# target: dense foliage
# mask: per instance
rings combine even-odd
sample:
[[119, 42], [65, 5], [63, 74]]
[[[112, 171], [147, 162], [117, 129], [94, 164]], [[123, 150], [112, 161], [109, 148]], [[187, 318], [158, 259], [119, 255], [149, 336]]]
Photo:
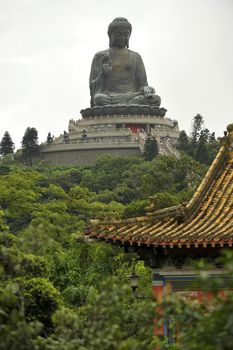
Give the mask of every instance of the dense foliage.
[[215, 137], [215, 133], [204, 127], [204, 121], [203, 117], [198, 113], [193, 119], [192, 123], [192, 127], [190, 136], [188, 136], [184, 130], [181, 131], [179, 137], [177, 146], [179, 150], [187, 154], [200, 163], [210, 165], [215, 157], [217, 152], [219, 148], [219, 143]]
[[[89, 219], [123, 218], [145, 214], [149, 196], [156, 197], [156, 209], [162, 208], [189, 200], [206, 171], [206, 167], [184, 154], [178, 159], [159, 155], [150, 162], [138, 157], [129, 159], [106, 156], [99, 158], [95, 165], [89, 167], [57, 166], [52, 167], [39, 163], [29, 168], [21, 165], [15, 165], [12, 159], [2, 158], [0, 166], [0, 337], [0, 349], [71, 350], [114, 349], [119, 350], [136, 349], [134, 350], [154, 349], [156, 340], [153, 335], [153, 320], [155, 316], [155, 302], [150, 294], [150, 270], [132, 254], [125, 254], [122, 248], [103, 243], [84, 243], [82, 239], [85, 226]], [[193, 344], [194, 344], [205, 322], [201, 308], [170, 301], [163, 307], [178, 317], [180, 322], [191, 322], [197, 326]], [[140, 275], [140, 285], [136, 300], [129, 286], [128, 277], [135, 263], [136, 272]], [[187, 349], [187, 338], [184, 332], [180, 337], [180, 345], [177, 349]], [[207, 328], [210, 333], [216, 332], [218, 312], [215, 320]], [[224, 318], [221, 304], [219, 314]], [[189, 334], [188, 325], [184, 330]], [[194, 345], [188, 349], [196, 349]], [[222, 350], [228, 348], [218, 347]]]
[[119, 218], [144, 214], [148, 201], [148, 197], [156, 194], [158, 208], [188, 200], [207, 169], [185, 155], [179, 160], [163, 156], [159, 156], [151, 161], [146, 161], [141, 158], [114, 158], [110, 156], [103, 156], [92, 167], [51, 167], [41, 163], [29, 168], [18, 165], [4, 157], [1, 162], [0, 189], [0, 267], [1, 278], [0, 291], [0, 321], [1, 325], [0, 340], [2, 349], [118, 349], [153, 349], [153, 328], [154, 306], [150, 296], [150, 271], [140, 261], [136, 262], [136, 271], [142, 276], [138, 294], [147, 298], [135, 300], [129, 287], [128, 276], [136, 257], [132, 254], [125, 254], [122, 248], [100, 243], [83, 243], [81, 239], [85, 225], [89, 219]]

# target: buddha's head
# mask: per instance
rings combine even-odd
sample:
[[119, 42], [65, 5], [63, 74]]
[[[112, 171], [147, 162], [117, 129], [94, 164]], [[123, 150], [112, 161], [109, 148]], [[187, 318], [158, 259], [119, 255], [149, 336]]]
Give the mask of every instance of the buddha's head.
[[109, 46], [111, 47], [115, 47], [120, 48], [129, 47], [129, 39], [131, 34], [132, 28], [131, 24], [130, 24], [126, 18], [121, 17], [117, 17], [110, 23], [108, 28], [109, 42]]

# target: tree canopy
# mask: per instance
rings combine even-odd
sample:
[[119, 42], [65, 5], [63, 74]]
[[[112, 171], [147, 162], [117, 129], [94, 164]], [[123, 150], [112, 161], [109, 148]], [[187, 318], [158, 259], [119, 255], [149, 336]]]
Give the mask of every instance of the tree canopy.
[[33, 156], [34, 156], [38, 155], [40, 152], [40, 148], [38, 144], [38, 133], [35, 127], [28, 127], [25, 132], [22, 141], [22, 152], [23, 160], [25, 160], [27, 166], [28, 165], [32, 166]]
[[145, 142], [143, 156], [145, 160], [150, 161], [156, 157], [159, 153], [159, 149], [157, 141], [155, 137], [151, 137], [151, 136], [147, 138]]
[[184, 130], [181, 130], [178, 141], [177, 148], [190, 156], [199, 162], [203, 164], [210, 165], [214, 159], [219, 148], [219, 142], [216, 140], [214, 132], [210, 132], [204, 125], [204, 119], [199, 113], [192, 119], [192, 127], [190, 136], [188, 136]]
[[13, 154], [14, 152], [14, 144], [10, 135], [8, 131], [5, 131], [5, 132], [2, 139], [0, 143], [0, 154], [3, 156], [5, 156], [9, 154]]
[[[27, 128], [22, 144], [23, 155], [28, 166], [16, 164], [13, 160], [6, 165], [4, 158], [0, 159], [0, 337], [1, 349], [34, 350], [77, 350], [105, 349], [118, 350], [153, 350], [157, 341], [153, 333], [153, 318], [160, 316], [155, 313], [156, 302], [151, 295], [151, 271], [142, 261], [138, 261], [136, 253], [125, 253], [121, 247], [99, 242], [84, 243], [83, 234], [89, 219], [106, 220], [145, 215], [149, 196], [156, 196], [156, 210], [189, 200], [206, 172], [206, 166], [183, 152], [179, 159], [158, 155], [149, 161], [139, 157], [129, 158], [106, 156], [100, 157], [93, 166], [50, 166], [40, 162], [33, 164], [33, 157], [38, 151], [37, 132], [35, 128]], [[178, 322], [187, 322], [176, 348], [180, 350], [187, 349], [187, 340], [191, 333], [188, 327], [192, 322], [195, 326], [195, 333], [189, 349], [196, 350], [198, 335], [202, 337], [203, 349], [219, 326], [217, 316], [223, 322], [232, 322], [225, 304], [220, 302], [214, 319], [207, 325], [202, 313], [202, 309], [189, 304], [185, 305], [180, 301], [168, 301], [163, 307], [177, 315]], [[195, 154], [204, 155], [203, 146], [211, 142], [210, 135], [205, 129], [200, 129], [198, 135]], [[128, 275], [132, 272], [134, 266], [140, 277], [140, 285], [135, 298], [129, 286]], [[224, 344], [230, 344], [231, 335], [226, 335], [228, 328], [218, 336]], [[187, 147], [186, 153], [190, 152], [190, 138], [183, 135], [183, 142]], [[205, 325], [207, 333], [203, 334], [202, 329]], [[169, 345], [164, 338], [165, 348]], [[229, 349], [225, 345], [220, 350]]]

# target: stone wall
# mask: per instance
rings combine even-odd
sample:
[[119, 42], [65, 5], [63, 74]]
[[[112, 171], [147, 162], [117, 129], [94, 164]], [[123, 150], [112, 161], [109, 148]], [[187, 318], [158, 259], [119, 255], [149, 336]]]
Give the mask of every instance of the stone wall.
[[41, 159], [49, 164], [55, 165], [60, 164], [64, 165], [71, 164], [84, 166], [82, 165], [93, 165], [100, 156], [108, 154], [118, 157], [127, 157], [142, 156], [141, 152], [140, 152], [139, 148], [133, 147], [135, 148], [125, 148], [91, 149], [75, 149], [71, 150], [63, 148], [63, 150], [54, 150], [52, 151], [47, 148], [42, 149]]

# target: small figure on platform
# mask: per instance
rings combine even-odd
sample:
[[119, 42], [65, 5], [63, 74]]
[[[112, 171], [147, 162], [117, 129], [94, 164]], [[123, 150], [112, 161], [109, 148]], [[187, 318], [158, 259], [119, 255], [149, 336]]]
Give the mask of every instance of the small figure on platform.
[[64, 130], [63, 137], [63, 141], [66, 143], [70, 143], [69, 134], [65, 131]]
[[47, 136], [47, 144], [52, 144], [54, 139], [54, 136], [51, 136], [51, 132], [49, 132]]

